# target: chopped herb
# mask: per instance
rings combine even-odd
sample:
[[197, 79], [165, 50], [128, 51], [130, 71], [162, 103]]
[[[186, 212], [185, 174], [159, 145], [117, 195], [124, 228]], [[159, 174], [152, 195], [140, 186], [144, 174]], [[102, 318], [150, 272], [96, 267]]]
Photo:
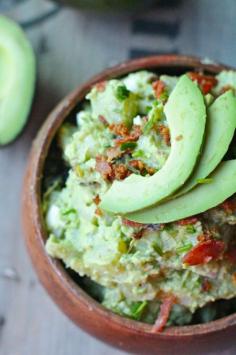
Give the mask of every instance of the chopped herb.
[[186, 244], [182, 246], [177, 248], [176, 250], [178, 254], [181, 253], [187, 252], [188, 251], [192, 248], [192, 244], [188, 243], [189, 244]]
[[129, 97], [130, 92], [126, 87], [125, 85], [121, 85], [117, 87], [116, 94], [116, 98], [120, 101], [122, 101]]
[[211, 178], [205, 178], [201, 179], [197, 179], [197, 183], [201, 184], [205, 184], [210, 183], [214, 180]]
[[132, 156], [136, 158], [140, 157], [144, 157], [145, 155], [144, 151], [142, 150], [138, 150], [134, 152], [133, 152]]
[[163, 106], [162, 105], [153, 107], [150, 113], [149, 118], [147, 122], [144, 126], [143, 131], [144, 134], [148, 134], [153, 127], [156, 123], [156, 122], [162, 118], [163, 110]]
[[195, 227], [192, 225], [186, 225], [186, 231], [189, 233], [195, 233], [196, 231]]
[[152, 108], [151, 106], [146, 106], [145, 110], [146, 108], [146, 113], [150, 112]]
[[168, 93], [169, 92], [165, 91], [159, 96], [158, 100], [161, 102], [166, 102], [168, 98]]
[[163, 256], [163, 251], [161, 247], [156, 243], [153, 243], [152, 246], [154, 250], [155, 250], [158, 255]]
[[131, 305], [131, 310], [132, 318], [137, 319], [135, 320], [140, 320], [143, 313], [148, 304], [147, 300], [142, 302], [136, 302]]
[[76, 213], [77, 212], [74, 208], [70, 208], [72, 209], [67, 210], [64, 212], [62, 212], [63, 217], [64, 216], [68, 215], [72, 213]]
[[126, 143], [122, 143], [120, 146], [120, 150], [123, 151], [127, 150], [128, 149], [134, 149], [137, 145], [137, 143], [135, 142], [124, 142]]

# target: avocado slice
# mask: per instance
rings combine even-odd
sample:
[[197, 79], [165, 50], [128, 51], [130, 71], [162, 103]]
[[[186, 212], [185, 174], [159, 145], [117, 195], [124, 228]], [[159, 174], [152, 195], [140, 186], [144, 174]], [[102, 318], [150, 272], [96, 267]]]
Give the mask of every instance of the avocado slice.
[[215, 100], [214, 102], [207, 111], [207, 116], [205, 136], [205, 140], [200, 159], [194, 170], [192, 175], [182, 188], [177, 192], [176, 196], [184, 194], [198, 184], [199, 179], [204, 179], [213, 171], [220, 162], [226, 153], [233, 137], [236, 126], [236, 99], [232, 91], [227, 91]]
[[171, 150], [168, 159], [162, 168], [152, 176], [146, 177], [132, 174], [122, 182], [115, 181], [109, 190], [103, 195], [100, 207], [105, 210], [116, 213], [126, 213], [135, 211], [152, 205], [160, 201], [169, 196], [184, 184], [187, 179], [190, 175], [194, 167], [202, 144], [205, 127], [206, 117], [206, 110], [203, 97], [197, 85], [190, 80], [187, 75], [182, 75], [171, 94], [164, 108], [170, 130], [171, 138]]
[[34, 92], [36, 71], [35, 58], [33, 51], [22, 29], [14, 22], [8, 18], [0, 15], [0, 99], [1, 103], [0, 108], [0, 145], [4, 145], [10, 142], [19, 134], [26, 122], [30, 110]]
[[143, 210], [128, 214], [125, 217], [130, 220], [141, 223], [168, 223], [192, 216], [203, 212], [218, 205], [231, 196], [236, 192], [236, 160], [230, 160], [221, 163], [211, 175], [212, 182], [205, 184], [200, 184], [186, 194], [157, 206], [150, 207]]

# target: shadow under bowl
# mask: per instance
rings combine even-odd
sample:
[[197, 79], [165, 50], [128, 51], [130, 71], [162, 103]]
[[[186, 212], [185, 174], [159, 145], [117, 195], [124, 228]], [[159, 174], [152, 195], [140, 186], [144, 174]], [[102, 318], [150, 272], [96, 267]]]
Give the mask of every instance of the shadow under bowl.
[[33, 144], [29, 159], [24, 183], [22, 211], [26, 243], [34, 266], [40, 280], [54, 301], [59, 307], [73, 322], [86, 331], [101, 340], [124, 350], [138, 354], [201, 354], [209, 352], [220, 353], [226, 350], [234, 352], [236, 348], [235, 342], [236, 322], [236, 313], [208, 323], [186, 326], [179, 326], [167, 328], [164, 332], [156, 334], [151, 333], [151, 326], [146, 324], [128, 319], [115, 314], [105, 308], [86, 293], [71, 277], [61, 262], [50, 257], [45, 250], [45, 243], [47, 236], [44, 224], [41, 205], [42, 183], [47, 156], [58, 129], [64, 121], [76, 113], [85, 96], [95, 83], [124, 75], [138, 70], [149, 69], [161, 74], [179, 75], [190, 70], [201, 70], [207, 73], [216, 74], [229, 67], [217, 64], [210, 64], [193, 57], [168, 55], [166, 56], [153, 56], [129, 61], [104, 71], [79, 87], [60, 102], [45, 121]]

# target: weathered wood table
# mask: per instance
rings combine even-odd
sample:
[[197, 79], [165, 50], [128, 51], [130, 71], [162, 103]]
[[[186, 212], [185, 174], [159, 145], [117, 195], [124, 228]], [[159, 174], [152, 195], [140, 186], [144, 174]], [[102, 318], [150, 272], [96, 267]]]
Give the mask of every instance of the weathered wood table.
[[0, 0], [0, 11], [18, 20], [25, 29], [36, 51], [38, 60], [38, 80], [36, 96], [30, 121], [24, 132], [14, 144], [0, 150], [0, 355], [95, 355], [123, 354], [119, 351], [111, 348], [95, 340], [72, 324], [57, 308], [49, 298], [38, 282], [27, 255], [23, 241], [20, 219], [20, 196], [25, 164], [32, 140], [48, 113], [61, 98], [80, 83], [102, 69], [130, 57], [159, 53], [173, 52], [198, 55], [236, 66], [236, 28], [235, 24], [236, 12], [236, 0], [198, 0], [172, 1], [172, 6], [166, 4], [139, 16], [95, 15], [58, 7], [49, 2], [37, 0]]

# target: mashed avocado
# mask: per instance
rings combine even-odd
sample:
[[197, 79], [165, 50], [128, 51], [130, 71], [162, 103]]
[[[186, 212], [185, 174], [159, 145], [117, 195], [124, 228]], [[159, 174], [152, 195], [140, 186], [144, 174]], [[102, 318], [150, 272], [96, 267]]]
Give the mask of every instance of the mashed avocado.
[[[190, 324], [194, 318], [193, 314], [202, 310], [204, 315], [197, 318], [203, 321], [208, 321], [220, 315], [216, 301], [236, 297], [236, 244], [234, 238], [236, 219], [236, 201], [234, 197], [213, 209], [194, 217], [162, 225], [142, 224], [131, 222], [121, 217], [103, 211], [99, 208], [100, 196], [108, 190], [114, 180], [123, 180], [132, 173], [145, 176], [152, 175], [162, 167], [167, 159], [171, 148], [169, 130], [164, 112], [164, 106], [178, 79], [165, 75], [158, 76], [148, 70], [130, 74], [124, 78], [99, 83], [95, 85], [87, 96], [82, 110], [77, 114], [77, 125], [67, 123], [62, 126], [58, 135], [58, 141], [68, 172], [65, 183], [55, 180], [48, 185], [44, 193], [43, 206], [49, 237], [46, 244], [48, 254], [63, 261], [66, 267], [71, 269], [80, 275], [89, 293], [96, 296], [104, 306], [123, 316], [150, 323], [154, 323], [166, 301], [171, 302], [168, 325], [175, 324]], [[236, 90], [236, 73], [223, 72], [215, 78], [201, 74], [189, 73], [190, 78], [197, 82], [204, 95], [212, 94], [214, 98], [229, 88]], [[235, 154], [231, 148], [229, 154]]]

